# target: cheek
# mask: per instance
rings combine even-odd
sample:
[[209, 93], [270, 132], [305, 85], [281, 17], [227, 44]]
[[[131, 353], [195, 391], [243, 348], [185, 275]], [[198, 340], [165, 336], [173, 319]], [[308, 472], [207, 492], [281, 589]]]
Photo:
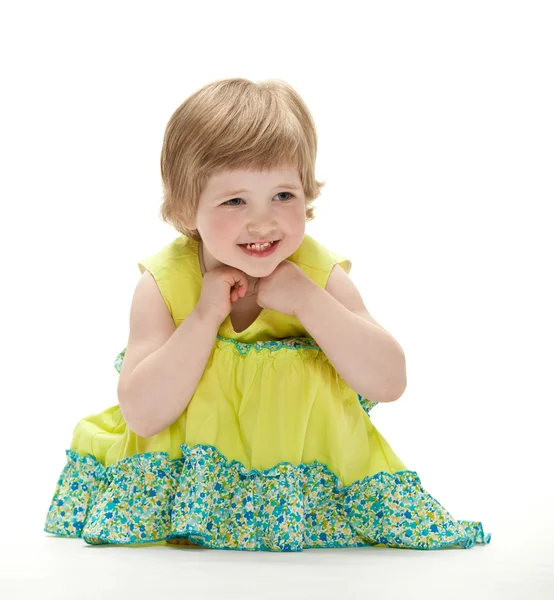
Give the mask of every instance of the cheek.
[[214, 235], [219, 239], [224, 239], [233, 233], [233, 221], [228, 217], [222, 215], [218, 215], [212, 219], [210, 228]]
[[292, 226], [295, 232], [300, 235], [304, 234], [305, 230], [306, 222], [306, 216], [305, 207], [303, 203], [297, 207], [293, 215], [291, 215]]
[[302, 221], [305, 217], [306, 213], [306, 209], [304, 200], [300, 200], [293, 205], [295, 206], [290, 207], [291, 209], [288, 216], [295, 220]]

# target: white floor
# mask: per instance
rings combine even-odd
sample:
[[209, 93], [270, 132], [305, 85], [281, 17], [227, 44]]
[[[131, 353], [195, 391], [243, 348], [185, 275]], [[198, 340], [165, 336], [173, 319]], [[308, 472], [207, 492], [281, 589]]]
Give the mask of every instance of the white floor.
[[554, 553], [552, 512], [544, 506], [544, 514], [531, 505], [511, 520], [488, 519], [486, 530], [493, 534], [490, 544], [465, 550], [418, 551], [368, 547], [363, 548], [306, 550], [300, 553], [249, 552], [202, 549], [161, 544], [129, 546], [90, 546], [81, 539], [61, 539], [42, 532], [4, 535], [2, 541], [2, 560], [0, 566], [0, 599], [11, 600], [32, 598], [63, 600], [154, 599], [160, 594], [183, 598], [234, 598], [279, 599], [334, 598], [424, 599], [552, 600], [554, 596]]

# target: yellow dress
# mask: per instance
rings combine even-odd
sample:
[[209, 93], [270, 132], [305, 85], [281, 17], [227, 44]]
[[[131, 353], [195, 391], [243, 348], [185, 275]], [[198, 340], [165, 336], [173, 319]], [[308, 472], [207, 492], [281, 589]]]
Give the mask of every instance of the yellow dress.
[[[453, 547], [466, 548], [491, 541], [479, 521], [457, 521], [422, 487], [418, 474], [405, 466], [371, 422], [370, 412], [378, 403], [362, 397], [347, 385], [297, 318], [265, 309], [245, 331], [235, 332], [229, 315], [222, 323], [198, 386], [185, 410], [171, 426], [153, 437], [144, 438], [129, 430], [118, 405], [79, 420], [74, 430], [72, 441], [48, 511], [44, 530], [57, 536], [82, 537], [87, 544], [129, 544], [161, 542], [181, 538], [200, 546], [221, 549], [287, 551], [327, 547], [383, 546], [426, 550]], [[157, 253], [139, 263], [139, 271], [150, 270], [177, 327], [197, 304], [202, 284], [197, 242], [181, 235]], [[348, 259], [332, 252], [307, 234], [298, 250], [288, 258], [323, 289], [335, 263], [349, 273], [352, 265]], [[120, 371], [125, 349], [116, 357], [115, 368]]]

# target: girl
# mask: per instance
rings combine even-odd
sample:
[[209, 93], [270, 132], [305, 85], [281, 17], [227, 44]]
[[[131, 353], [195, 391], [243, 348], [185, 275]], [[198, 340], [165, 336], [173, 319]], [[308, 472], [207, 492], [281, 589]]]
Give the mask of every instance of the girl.
[[305, 223], [313, 218], [313, 204], [324, 184], [314, 178], [317, 138], [311, 114], [295, 90], [282, 81], [253, 82], [239, 78], [216, 81], [198, 90], [175, 111], [166, 128], [161, 157], [164, 198], [160, 216], [181, 234], [172, 242], [139, 264], [141, 276], [131, 304], [129, 340], [114, 364], [119, 373], [118, 405], [78, 421], [47, 516], [45, 531], [59, 536], [82, 537], [87, 544], [183, 543], [207, 548], [280, 551], [372, 545], [414, 549], [467, 548], [490, 541], [480, 522], [456, 520], [422, 488], [418, 475], [405, 466], [373, 425], [369, 413], [376, 404], [398, 400], [406, 388], [405, 357], [397, 341], [371, 317], [349, 275], [352, 264], [305, 233]]

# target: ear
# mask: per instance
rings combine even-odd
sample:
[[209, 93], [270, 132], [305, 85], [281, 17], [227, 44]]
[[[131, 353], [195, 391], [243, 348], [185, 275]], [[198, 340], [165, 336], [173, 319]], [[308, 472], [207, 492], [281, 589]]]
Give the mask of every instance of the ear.
[[185, 227], [191, 231], [196, 229], [196, 224], [194, 221], [186, 220], [183, 214], [184, 213], [180, 213], [180, 219], [179, 219], [184, 226]]

